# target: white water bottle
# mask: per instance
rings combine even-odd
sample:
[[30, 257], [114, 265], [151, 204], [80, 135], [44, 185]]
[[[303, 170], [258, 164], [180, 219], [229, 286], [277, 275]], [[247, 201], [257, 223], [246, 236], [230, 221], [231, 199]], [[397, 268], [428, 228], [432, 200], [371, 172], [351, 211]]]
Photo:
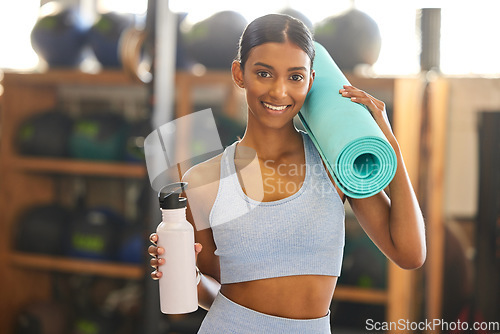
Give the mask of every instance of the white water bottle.
[[186, 181], [167, 185], [160, 190], [159, 195], [160, 206], [162, 213], [162, 222], [157, 226], [158, 242], [158, 246], [164, 248], [165, 252], [158, 257], [165, 259], [165, 264], [160, 267], [163, 274], [159, 281], [160, 304], [161, 312], [168, 314], [182, 314], [196, 311], [198, 307], [197, 284], [194, 242], [194, 231], [193, 226], [186, 220], [186, 198], [179, 196], [187, 185]]

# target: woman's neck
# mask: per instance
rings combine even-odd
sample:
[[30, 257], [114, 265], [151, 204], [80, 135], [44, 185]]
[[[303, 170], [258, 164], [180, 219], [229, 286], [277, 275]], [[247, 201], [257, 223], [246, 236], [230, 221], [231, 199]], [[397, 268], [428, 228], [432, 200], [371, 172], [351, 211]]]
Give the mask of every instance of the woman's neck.
[[293, 121], [280, 128], [271, 128], [257, 125], [257, 127], [250, 122], [247, 123], [244, 135], [240, 142], [241, 145], [253, 148], [261, 160], [279, 160], [280, 157], [296, 152], [303, 146], [302, 137], [294, 126]]

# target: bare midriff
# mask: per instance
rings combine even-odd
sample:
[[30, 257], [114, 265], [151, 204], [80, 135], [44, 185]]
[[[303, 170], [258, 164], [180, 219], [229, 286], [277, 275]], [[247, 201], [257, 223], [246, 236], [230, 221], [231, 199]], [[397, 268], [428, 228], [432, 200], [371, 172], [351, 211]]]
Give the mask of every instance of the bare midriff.
[[297, 276], [289, 276], [226, 284], [221, 285], [221, 293], [232, 301], [245, 307], [262, 313], [280, 317], [296, 319], [311, 319], [320, 318], [327, 315], [337, 281], [337, 276], [311, 275], [301, 275]]

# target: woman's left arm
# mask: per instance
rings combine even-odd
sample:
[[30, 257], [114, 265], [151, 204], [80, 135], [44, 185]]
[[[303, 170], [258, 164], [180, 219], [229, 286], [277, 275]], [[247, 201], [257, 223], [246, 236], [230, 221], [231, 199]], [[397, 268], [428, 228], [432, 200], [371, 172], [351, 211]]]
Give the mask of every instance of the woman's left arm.
[[389, 186], [390, 199], [383, 191], [371, 197], [363, 199], [348, 199], [355, 215], [360, 224], [372, 240], [385, 255], [400, 267], [406, 269], [416, 269], [423, 265], [426, 257], [425, 229], [424, 220], [415, 194], [408, 175], [398, 143], [392, 131], [387, 116], [384, 103], [363, 91], [351, 86], [345, 86], [339, 93], [355, 102], [366, 105], [378, 125], [395, 151], [397, 159], [397, 169], [394, 177]]

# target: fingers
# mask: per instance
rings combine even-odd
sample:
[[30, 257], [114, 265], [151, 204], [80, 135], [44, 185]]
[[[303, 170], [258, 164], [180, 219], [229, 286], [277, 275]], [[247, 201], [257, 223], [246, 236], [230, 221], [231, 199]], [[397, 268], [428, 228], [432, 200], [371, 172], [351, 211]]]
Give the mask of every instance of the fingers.
[[156, 257], [156, 256], [164, 254], [164, 249], [162, 247], [158, 247], [153, 245], [150, 245], [148, 248], [148, 252], [150, 256]]
[[165, 259], [163, 258], [153, 258], [150, 260], [150, 264], [152, 268], [158, 269], [158, 266], [165, 264]]
[[162, 276], [162, 272], [160, 272], [156, 270], [151, 273], [151, 277], [153, 280], [157, 280], [161, 278]]
[[152, 233], [149, 238], [149, 240], [155, 245], [150, 245], [148, 248], [148, 252], [151, 257], [152, 255], [152, 259], [150, 260], [150, 264], [155, 270], [151, 273], [151, 277], [153, 280], [157, 280], [161, 278], [162, 276], [162, 272], [158, 270], [158, 267], [164, 264], [166, 259], [160, 258], [158, 256], [163, 254], [165, 250], [161, 247], [157, 247], [156, 245], [158, 240], [158, 236], [156, 233]]
[[202, 244], [198, 243], [195, 243], [195, 253], [196, 255], [201, 252], [203, 247], [202, 248]]
[[339, 90], [339, 93], [344, 97], [350, 98], [354, 102], [360, 103], [365, 105], [369, 108], [371, 112], [381, 111], [385, 111], [385, 106], [384, 102], [379, 100], [375, 98], [369, 94], [355, 87], [347, 85], [343, 85], [344, 88]]
[[342, 89], [339, 90], [339, 92], [343, 97], [350, 98], [354, 102], [359, 103], [366, 106], [373, 118], [387, 138], [393, 137], [392, 130], [387, 114], [384, 102], [375, 98], [369, 94], [355, 87], [348, 85], [344, 85]]
[[342, 94], [342, 96], [351, 98], [351, 100], [364, 99], [362, 98], [366, 99], [375, 100], [372, 96], [365, 92], [352, 86], [350, 86], [344, 85], [344, 88], [338, 91]]
[[198, 255], [201, 251], [203, 247], [202, 246], [200, 243], [195, 243], [194, 248], [195, 246], [195, 261], [197, 264], [197, 259]]
[[[150, 245], [148, 248], [148, 254], [153, 257], [150, 260], [150, 264], [155, 270], [151, 273], [151, 277], [153, 280], [157, 280], [161, 278], [163, 274], [158, 270], [159, 266], [166, 264], [164, 258], [160, 258], [157, 256], [164, 254], [164, 248], [156, 246], [156, 242], [158, 241], [158, 237], [156, 233], [152, 233], [149, 238], [151, 242], [155, 243], [155, 245]], [[202, 246], [199, 242], [194, 244], [196, 260], [198, 255], [202, 250]]]

